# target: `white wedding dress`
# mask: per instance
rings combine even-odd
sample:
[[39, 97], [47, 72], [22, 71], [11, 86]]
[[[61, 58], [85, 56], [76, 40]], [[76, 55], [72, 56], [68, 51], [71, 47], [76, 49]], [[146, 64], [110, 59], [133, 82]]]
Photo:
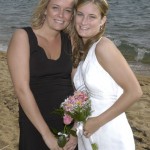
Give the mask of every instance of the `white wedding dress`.
[[[85, 60], [86, 61], [81, 61], [78, 67], [73, 80], [76, 90], [86, 90], [89, 94], [93, 111], [91, 117], [98, 116], [114, 104], [115, 102], [122, 93], [123, 90], [121, 88], [112, 78], [103, 68], [99, 63], [96, 57], [95, 53], [95, 49], [96, 45], [99, 41], [96, 41], [92, 46], [89, 51]], [[135, 147], [133, 135], [131, 128], [126, 117], [125, 113], [123, 113], [117, 117], [103, 126], [98, 129], [91, 137], [94, 142], [98, 145], [98, 149], [101, 150], [135, 150]], [[78, 138], [78, 149], [81, 150], [92, 150], [91, 145], [88, 138], [85, 138], [84, 135], [79, 135]]]

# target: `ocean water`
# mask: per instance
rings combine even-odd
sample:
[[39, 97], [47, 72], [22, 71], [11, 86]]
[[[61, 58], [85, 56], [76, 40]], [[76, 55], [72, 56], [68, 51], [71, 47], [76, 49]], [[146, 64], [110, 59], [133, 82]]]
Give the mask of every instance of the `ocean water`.
[[[144, 71], [150, 72], [150, 0], [108, 0], [110, 7], [108, 14], [107, 24], [106, 28], [106, 32], [107, 36], [113, 40], [116, 44], [127, 60], [136, 71], [144, 69]], [[6, 51], [11, 36], [15, 29], [21, 27], [30, 25], [30, 19], [35, 6], [38, 2], [38, 0], [0, 0], [0, 51]]]

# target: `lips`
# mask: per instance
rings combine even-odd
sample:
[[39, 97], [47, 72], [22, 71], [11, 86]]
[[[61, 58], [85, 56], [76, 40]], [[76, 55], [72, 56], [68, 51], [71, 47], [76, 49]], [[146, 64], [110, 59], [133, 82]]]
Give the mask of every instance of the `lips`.
[[55, 22], [61, 24], [63, 24], [65, 22], [62, 20], [55, 19]]
[[80, 29], [83, 30], [88, 30], [88, 27], [82, 26], [80, 26]]

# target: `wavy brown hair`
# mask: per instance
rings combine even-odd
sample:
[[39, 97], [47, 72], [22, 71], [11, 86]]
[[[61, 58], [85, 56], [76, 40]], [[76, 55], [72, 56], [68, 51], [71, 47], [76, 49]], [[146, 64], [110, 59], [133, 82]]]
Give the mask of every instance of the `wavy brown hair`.
[[[74, 30], [72, 30], [71, 34], [73, 41], [73, 67], [77, 67], [80, 61], [85, 59], [88, 52], [88, 51], [93, 44], [94, 43], [99, 39], [101, 38], [104, 33], [105, 29], [105, 23], [102, 27], [101, 25], [100, 32], [98, 34], [91, 38], [84, 44], [81, 37], [77, 34], [77, 32], [74, 26]], [[106, 0], [78, 0], [77, 5], [76, 3], [75, 9], [78, 10], [76, 9], [80, 6], [91, 2], [97, 6], [99, 10], [102, 17], [102, 18], [107, 15], [108, 9], [108, 4]]]

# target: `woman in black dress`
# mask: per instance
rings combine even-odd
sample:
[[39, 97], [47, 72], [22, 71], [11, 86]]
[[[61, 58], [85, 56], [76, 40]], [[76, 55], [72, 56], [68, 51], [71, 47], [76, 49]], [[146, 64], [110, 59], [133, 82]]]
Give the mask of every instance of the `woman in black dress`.
[[[33, 15], [32, 22], [32, 27], [26, 27], [21, 29], [17, 29], [12, 38], [9, 45], [8, 52], [8, 64], [10, 72], [14, 86], [19, 102], [19, 117], [20, 133], [19, 150], [63, 150], [57, 145], [57, 140], [51, 130], [52, 128], [56, 128], [60, 132], [63, 128], [63, 123], [62, 118], [55, 115], [51, 113], [55, 109], [60, 107], [61, 102], [66, 98], [73, 93], [73, 89], [71, 81], [71, 76], [72, 66], [71, 55], [72, 49], [70, 40], [68, 34], [63, 31], [69, 24], [73, 15], [73, 10], [74, 0], [40, 0], [38, 6]], [[73, 150], [76, 145], [76, 138], [71, 136], [69, 140], [64, 149], [69, 150]]]

